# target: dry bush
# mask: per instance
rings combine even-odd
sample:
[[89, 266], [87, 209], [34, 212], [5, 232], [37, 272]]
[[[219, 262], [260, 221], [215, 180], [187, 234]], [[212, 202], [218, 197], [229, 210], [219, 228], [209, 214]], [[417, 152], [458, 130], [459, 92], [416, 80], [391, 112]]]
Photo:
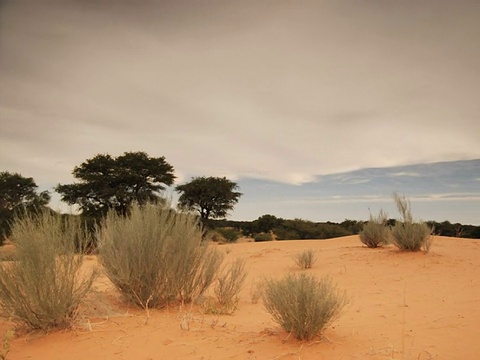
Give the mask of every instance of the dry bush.
[[381, 209], [377, 216], [370, 214], [370, 219], [364, 226], [362, 230], [359, 235], [361, 242], [370, 248], [375, 248], [380, 247], [389, 243], [390, 235], [390, 230], [387, 224], [388, 218], [388, 214]]
[[347, 303], [345, 292], [339, 291], [328, 276], [319, 281], [312, 275], [308, 275], [303, 273], [298, 275], [292, 274], [288, 274], [283, 278], [279, 280], [266, 280], [264, 284], [263, 299], [265, 308], [272, 316], [274, 320], [288, 332], [292, 333], [298, 340], [310, 340], [324, 329], [327, 324], [338, 316], [343, 308]]
[[216, 277], [218, 269], [223, 259], [219, 252], [209, 247], [202, 240], [202, 231], [197, 217], [187, 213], [176, 212], [167, 205], [158, 205], [148, 204], [144, 206], [134, 204], [129, 215], [124, 217], [112, 212], [108, 214], [97, 234], [99, 241], [99, 257], [108, 277], [127, 300], [146, 309], [163, 307], [171, 301], [190, 302], [204, 293]]
[[15, 261], [0, 263], [0, 302], [5, 315], [10, 317], [16, 322], [34, 329], [46, 330], [57, 327], [64, 328], [72, 325], [78, 314], [78, 308], [91, 288], [96, 272], [90, 272], [81, 276], [80, 271], [83, 261], [83, 247], [90, 242], [81, 226], [79, 218], [74, 216], [64, 217], [50, 211], [45, 211], [37, 215], [27, 214], [15, 219], [12, 225], [12, 239], [16, 247]]
[[294, 259], [297, 266], [299, 266], [302, 270], [306, 269], [310, 269], [316, 261], [315, 253], [313, 250], [309, 249], [298, 253], [294, 255]]
[[224, 273], [218, 277], [213, 291], [217, 302], [213, 303], [210, 301], [205, 304], [205, 309], [207, 313], [224, 314], [233, 314], [237, 308], [238, 302], [238, 296], [242, 288], [246, 278], [245, 263], [244, 259], [236, 259]]
[[397, 221], [391, 232], [392, 236], [392, 243], [403, 251], [418, 251], [422, 249], [427, 252], [429, 251], [431, 246], [433, 229], [424, 222], [414, 222], [412, 214], [410, 201], [405, 198], [407, 197], [394, 194], [394, 198], [397, 208], [401, 215], [402, 219], [401, 221]]

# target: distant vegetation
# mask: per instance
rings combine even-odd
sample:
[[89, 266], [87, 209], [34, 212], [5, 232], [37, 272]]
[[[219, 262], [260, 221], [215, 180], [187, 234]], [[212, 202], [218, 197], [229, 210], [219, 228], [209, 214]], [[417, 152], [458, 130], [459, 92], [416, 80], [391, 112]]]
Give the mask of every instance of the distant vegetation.
[[[63, 201], [80, 209], [82, 222], [94, 235], [95, 229], [109, 211], [113, 210], [119, 215], [127, 215], [132, 204], [166, 203], [162, 190], [174, 185], [175, 178], [173, 166], [168, 163], [164, 157], [151, 157], [144, 152], [126, 152], [117, 158], [107, 154], [98, 154], [75, 167], [72, 173], [77, 182], [70, 184], [58, 184], [54, 190], [60, 194]], [[210, 238], [222, 242], [235, 242], [241, 235], [253, 238], [258, 241], [309, 239], [326, 239], [357, 234], [369, 226], [367, 222], [347, 219], [340, 223], [330, 222], [314, 222], [299, 218], [291, 219], [284, 219], [267, 213], [252, 221], [229, 221], [225, 219], [242, 196], [236, 183], [224, 177], [210, 177], [202, 176], [193, 178], [189, 181], [174, 188], [180, 195], [178, 207], [180, 210], [191, 211], [198, 214], [205, 229], [209, 231]], [[49, 191], [36, 192], [37, 186], [33, 179], [14, 173], [0, 172], [0, 245], [10, 233], [10, 225], [14, 216], [37, 212], [44, 209], [50, 200]], [[480, 238], [480, 226], [466, 225], [458, 223], [427, 221], [426, 225], [434, 229], [434, 235], [451, 236], [469, 238]], [[96, 247], [97, 239], [93, 237], [89, 245], [92, 252]], [[389, 219], [386, 224], [391, 227], [395, 227], [396, 219]]]

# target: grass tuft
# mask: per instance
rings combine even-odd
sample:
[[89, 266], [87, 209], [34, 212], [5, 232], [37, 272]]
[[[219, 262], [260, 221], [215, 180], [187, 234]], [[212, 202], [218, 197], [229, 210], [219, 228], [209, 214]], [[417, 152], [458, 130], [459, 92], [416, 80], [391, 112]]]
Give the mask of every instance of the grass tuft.
[[313, 250], [309, 249], [298, 253], [294, 255], [294, 259], [296, 264], [299, 268], [303, 270], [312, 268], [313, 265], [316, 261], [315, 253]]
[[142, 206], [134, 204], [128, 216], [124, 217], [110, 211], [98, 232], [100, 261], [105, 269], [107, 276], [128, 301], [146, 309], [163, 307], [172, 301], [190, 302], [203, 294], [214, 281], [223, 258], [219, 252], [209, 247], [202, 239], [203, 234], [197, 217], [188, 213], [177, 212], [166, 205], [157, 205], [149, 204]]
[[15, 245], [15, 261], [4, 261], [0, 263], [0, 301], [4, 315], [10, 317], [14, 321], [33, 329], [47, 330], [53, 328], [66, 328], [72, 326], [78, 315], [78, 308], [90, 290], [96, 274], [94, 270], [82, 276], [80, 271], [83, 263], [83, 255], [84, 245], [89, 243], [88, 236], [81, 225], [79, 217], [72, 216], [63, 217], [50, 211], [45, 211], [39, 214], [26, 214], [14, 220], [12, 226], [12, 240]]
[[292, 274], [288, 274], [283, 278], [279, 280], [275, 280], [267, 279], [264, 284], [263, 297], [264, 306], [268, 312], [272, 315], [273, 319], [288, 332], [292, 333], [298, 340], [310, 340], [322, 331], [326, 325], [337, 317], [347, 302], [345, 293], [338, 290], [336, 286], [332, 282], [330, 278], [326, 277], [318, 281], [314, 276], [303, 273], [298, 275]]
[[389, 243], [390, 235], [390, 230], [388, 226], [387, 228], [388, 215], [385, 211], [381, 210], [377, 216], [370, 214], [370, 220], [364, 225], [363, 229], [359, 234], [361, 242], [370, 248], [375, 248], [383, 246]]
[[402, 217], [401, 221], [397, 221], [395, 225], [392, 229], [392, 240], [393, 244], [403, 251], [410, 251], [414, 252], [422, 250], [429, 252], [431, 246], [432, 240], [433, 229], [424, 222], [414, 222], [412, 214], [410, 201], [405, 198], [407, 197], [394, 194], [394, 199], [397, 207]]

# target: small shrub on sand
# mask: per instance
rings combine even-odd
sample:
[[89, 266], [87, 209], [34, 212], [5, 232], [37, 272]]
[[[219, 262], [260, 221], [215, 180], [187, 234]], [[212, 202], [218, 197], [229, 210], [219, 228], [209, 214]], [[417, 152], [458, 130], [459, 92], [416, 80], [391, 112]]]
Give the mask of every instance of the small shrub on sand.
[[273, 239], [273, 237], [271, 233], [269, 232], [267, 233], [263, 232], [261, 233], [257, 233], [253, 235], [254, 241], [257, 242], [268, 241], [272, 241]]
[[380, 247], [389, 243], [390, 234], [390, 230], [387, 224], [388, 219], [388, 215], [385, 211], [381, 210], [377, 216], [370, 214], [370, 220], [364, 225], [363, 229], [359, 234], [361, 242], [370, 248], [375, 248]]
[[108, 214], [98, 232], [99, 246], [99, 258], [109, 278], [127, 300], [145, 309], [163, 307], [171, 301], [190, 302], [204, 293], [216, 278], [218, 269], [223, 259], [219, 252], [209, 247], [202, 239], [202, 231], [197, 217], [187, 213], [177, 212], [164, 204], [140, 206], [136, 204], [132, 206], [129, 216], [124, 217], [112, 212]]
[[303, 273], [298, 275], [292, 274], [288, 274], [283, 278], [279, 280], [266, 280], [264, 284], [263, 299], [265, 308], [272, 316], [275, 321], [287, 331], [293, 334], [298, 340], [309, 340], [321, 332], [327, 324], [338, 316], [347, 302], [345, 293], [338, 290], [329, 278], [324, 278], [319, 281], [313, 276]]
[[314, 251], [310, 249], [302, 251], [296, 254], [295, 254], [294, 258], [295, 262], [298, 267], [303, 270], [306, 269], [310, 269], [316, 261], [316, 259]]
[[402, 217], [401, 221], [396, 221], [395, 225], [392, 229], [392, 240], [393, 244], [403, 251], [418, 251], [422, 249], [427, 252], [429, 251], [431, 246], [433, 229], [428, 226], [425, 222], [414, 222], [413, 219], [410, 202], [405, 196], [401, 196], [397, 194], [394, 194], [394, 199], [397, 207]]
[[15, 261], [10, 262], [6, 261], [0, 263], [0, 301], [4, 315], [11, 317], [14, 321], [34, 329], [46, 330], [57, 327], [64, 328], [72, 325], [78, 314], [78, 308], [91, 288], [96, 272], [90, 272], [82, 276], [80, 272], [83, 261], [82, 244], [90, 243], [78, 217], [62, 217], [50, 211], [46, 211], [37, 215], [27, 214], [13, 221], [11, 237], [16, 248]]
[[245, 270], [245, 261], [242, 259], [236, 259], [231, 265], [226, 272], [218, 277], [215, 284], [214, 291], [216, 303], [212, 303], [212, 301], [207, 301], [205, 305], [205, 311], [208, 313], [223, 314], [233, 314], [237, 308], [238, 302], [238, 296], [243, 286], [247, 274]]

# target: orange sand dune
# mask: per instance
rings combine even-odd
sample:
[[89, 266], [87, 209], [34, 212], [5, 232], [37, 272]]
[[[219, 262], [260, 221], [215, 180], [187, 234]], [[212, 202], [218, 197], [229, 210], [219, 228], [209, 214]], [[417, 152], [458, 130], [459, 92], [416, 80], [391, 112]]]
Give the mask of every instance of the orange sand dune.
[[[167, 309], [150, 311], [148, 322], [145, 311], [124, 307], [116, 291], [104, 276], [96, 282], [99, 293], [92, 300], [92, 305], [74, 330], [46, 334], [25, 334], [12, 341], [8, 359], [205, 359], [446, 359], [480, 359], [480, 241], [454, 238], [435, 237], [431, 253], [400, 253], [393, 247], [370, 249], [363, 247], [356, 235], [332, 240], [304, 241], [281, 241], [258, 243], [243, 243], [219, 246], [219, 251], [225, 251], [227, 261], [240, 257], [247, 259], [249, 273], [237, 312], [232, 316], [204, 315], [199, 307], [171, 307]], [[273, 322], [261, 303], [252, 304], [251, 285], [265, 276], [277, 277], [290, 271], [299, 272], [291, 256], [302, 249], [316, 250], [318, 260], [312, 270], [305, 270], [320, 276], [330, 274], [340, 287], [346, 289], [351, 300], [343, 315], [327, 328], [323, 335], [309, 342], [295, 340]], [[2, 332], [12, 325], [4, 321], [0, 326]], [[93, 266], [97, 260], [91, 256], [86, 262]]]

